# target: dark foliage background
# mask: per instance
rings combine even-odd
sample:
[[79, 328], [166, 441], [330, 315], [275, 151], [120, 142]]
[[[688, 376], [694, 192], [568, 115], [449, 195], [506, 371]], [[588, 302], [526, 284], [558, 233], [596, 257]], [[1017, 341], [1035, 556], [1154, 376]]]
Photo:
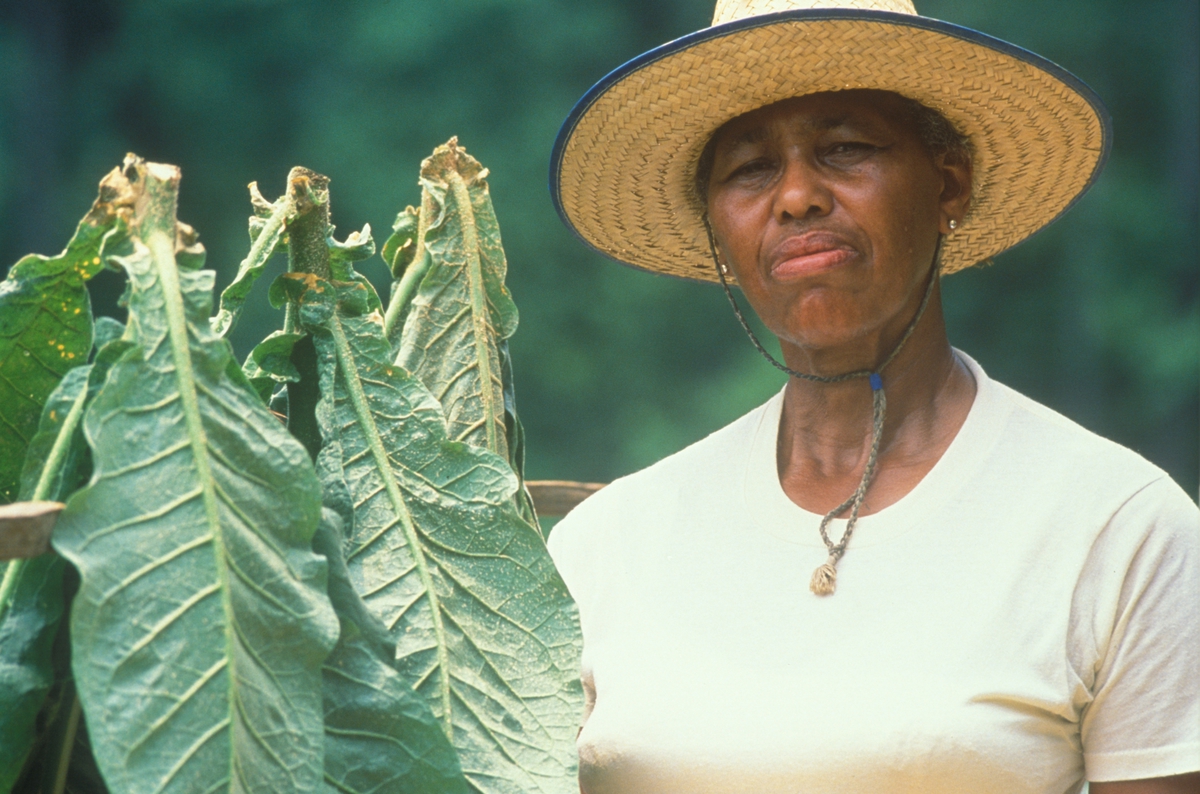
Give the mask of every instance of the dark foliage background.
[[[289, 166], [302, 164], [331, 176], [335, 219], [344, 234], [368, 221], [382, 243], [399, 208], [418, 201], [417, 166], [433, 147], [455, 134], [487, 167], [510, 261], [510, 283], [523, 315], [513, 348], [521, 412], [529, 433], [530, 477], [605, 480], [630, 472], [709, 433], [770, 396], [782, 381], [741, 335], [718, 289], [651, 276], [615, 265], [589, 252], [559, 224], [545, 188], [548, 154], [559, 125], [577, 98], [604, 73], [646, 49], [708, 24], [712, 0], [360, 0], [344, 4], [306, 0], [1, 0], [0, 5], [0, 261], [5, 267], [26, 252], [57, 253], [95, 195], [96, 182], [129, 151], [184, 168], [181, 218], [199, 228], [223, 287], [248, 247], [246, 183], [256, 179], [269, 199], [281, 192]], [[1191, 493], [1197, 492], [1200, 335], [1197, 256], [1198, 98], [1198, 8], [1194, 0], [1057, 0], [917, 0], [922, 13], [983, 30], [1043, 54], [1078, 74], [1108, 102], [1115, 120], [1115, 146], [1105, 175], [1067, 217], [987, 267], [952, 276], [945, 284], [951, 338], [997, 378], [1164, 466]], [[244, 318], [232, 338], [240, 356], [281, 320], [267, 309]], [[117, 314], [115, 278], [97, 283], [100, 310]], [[363, 268], [382, 285], [386, 271], [378, 257]]]

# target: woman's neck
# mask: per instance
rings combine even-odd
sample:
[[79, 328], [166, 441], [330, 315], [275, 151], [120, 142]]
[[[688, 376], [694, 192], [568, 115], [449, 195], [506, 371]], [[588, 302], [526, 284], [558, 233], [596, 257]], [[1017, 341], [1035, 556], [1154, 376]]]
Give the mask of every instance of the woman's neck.
[[[975, 395], [975, 381], [949, 345], [938, 295], [936, 291], [927, 310], [900, 351], [882, 374], [887, 407], [877, 471], [867, 494], [862, 513], [876, 512], [905, 496], [936, 464], [966, 419]], [[777, 462], [781, 485], [793, 502], [815, 513], [824, 513], [844, 501], [857, 487], [871, 447], [872, 393], [866, 377], [828, 385], [791, 378], [786, 387], [777, 443]], [[784, 351], [789, 366], [798, 371], [816, 365], [822, 375], [838, 374], [832, 368], [844, 363], [849, 370], [878, 365], [892, 350], [879, 339], [865, 342], [858, 351]], [[898, 334], [892, 334], [891, 346], [900, 340]]]

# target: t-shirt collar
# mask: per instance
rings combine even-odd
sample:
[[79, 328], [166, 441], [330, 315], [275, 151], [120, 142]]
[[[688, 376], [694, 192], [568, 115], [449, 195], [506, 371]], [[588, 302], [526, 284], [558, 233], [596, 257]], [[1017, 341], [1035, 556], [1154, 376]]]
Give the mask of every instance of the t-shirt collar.
[[[854, 546], [862, 547], [888, 542], [920, 525], [922, 519], [962, 491], [1000, 437], [1011, 406], [1002, 391], [973, 359], [956, 349], [955, 354], [968, 368], [976, 383], [976, 394], [967, 418], [942, 457], [914, 489], [894, 504], [859, 519], [852, 542]], [[746, 461], [743, 491], [748, 514], [759, 528], [780, 539], [803, 546], [824, 547], [818, 529], [822, 516], [801, 508], [790, 500], [780, 485], [776, 457], [777, 438], [784, 394], [782, 390], [759, 409], [759, 420], [750, 426], [751, 438]], [[829, 529], [831, 538], [839, 538], [845, 526], [845, 520], [835, 520]]]

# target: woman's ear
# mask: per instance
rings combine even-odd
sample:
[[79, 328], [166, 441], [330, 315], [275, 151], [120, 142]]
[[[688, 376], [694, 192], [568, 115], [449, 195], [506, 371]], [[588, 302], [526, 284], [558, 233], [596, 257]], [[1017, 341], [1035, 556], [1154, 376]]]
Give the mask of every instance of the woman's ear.
[[951, 220], [955, 220], [955, 226], [960, 225], [969, 210], [972, 190], [972, 164], [969, 158], [955, 154], [942, 154], [937, 157], [935, 162], [937, 169], [942, 176], [943, 188], [939, 198], [940, 208], [940, 230], [942, 234], [949, 234], [953, 229], [950, 225]]

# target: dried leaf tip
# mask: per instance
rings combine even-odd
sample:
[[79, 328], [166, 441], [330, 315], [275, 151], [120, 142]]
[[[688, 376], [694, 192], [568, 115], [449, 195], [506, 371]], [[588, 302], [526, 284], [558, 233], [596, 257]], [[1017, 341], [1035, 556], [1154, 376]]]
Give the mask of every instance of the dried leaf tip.
[[421, 163], [420, 179], [445, 184], [449, 173], [457, 173], [469, 185], [486, 177], [488, 171], [458, 143], [458, 139], [455, 135], [447, 143], [437, 147], [431, 155]]
[[85, 219], [88, 223], [99, 226], [107, 224], [114, 217], [127, 222], [131, 218], [140, 190], [134, 187], [134, 183], [139, 181], [138, 165], [143, 161], [135, 155], [127, 154], [122, 165], [115, 168], [101, 180], [97, 199]]
[[261, 193], [256, 180], [252, 181], [248, 186], [252, 207], [256, 216], [263, 218], [269, 218], [274, 210], [274, 206], [271, 202], [267, 201]]

